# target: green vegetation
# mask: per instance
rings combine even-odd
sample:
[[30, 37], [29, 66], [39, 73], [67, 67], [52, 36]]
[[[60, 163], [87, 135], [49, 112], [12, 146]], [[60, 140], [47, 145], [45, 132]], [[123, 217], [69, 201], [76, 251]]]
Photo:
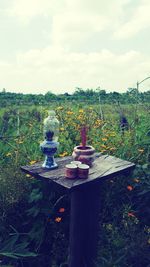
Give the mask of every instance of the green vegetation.
[[124, 93], [112, 92], [108, 93], [104, 90], [100, 90], [98, 87], [96, 90], [92, 89], [88, 89], [84, 90], [81, 88], [76, 88], [75, 92], [72, 94], [67, 93], [55, 95], [54, 93], [48, 92], [45, 95], [41, 94], [36, 95], [34, 94], [28, 94], [14, 93], [6, 92], [4, 89], [0, 94], [0, 99], [1, 107], [7, 107], [13, 105], [44, 105], [49, 104], [49, 101], [53, 102], [62, 103], [65, 101], [78, 101], [82, 102], [85, 101], [92, 104], [96, 101], [96, 103], [98, 98], [100, 95], [101, 101], [105, 104], [109, 104], [115, 101], [119, 102], [122, 104], [137, 103], [137, 101], [141, 103], [146, 103], [150, 102], [150, 91], [144, 92], [137, 92], [137, 88], [130, 88]]
[[148, 267], [150, 260], [149, 250], [150, 242], [150, 210], [149, 206], [150, 200], [150, 145], [150, 126], [148, 118], [149, 112], [150, 92], [139, 94], [135, 89], [123, 94], [113, 93], [107, 94], [104, 90], [99, 93], [92, 90], [77, 89], [73, 95], [66, 94], [59, 96], [49, 93], [45, 95], [25, 95], [8, 93], [4, 92], [0, 93], [0, 103], [1, 107], [0, 114], [0, 227], [0, 266], [39, 267], [60, 267], [67, 261], [70, 213], [69, 198], [65, 191], [54, 187], [54, 185], [39, 181], [34, 178], [24, 174], [20, 170], [20, 166], [43, 160], [43, 156], [40, 151], [39, 144], [43, 140], [42, 123], [49, 109], [55, 109], [60, 123], [59, 148], [57, 156], [62, 157], [72, 154], [73, 147], [80, 143], [80, 127], [85, 123], [88, 127], [88, 143], [94, 146], [97, 152], [116, 156], [136, 163], [136, 168], [132, 175], [124, 177], [115, 178], [102, 184], [102, 200], [103, 206], [99, 218], [99, 241], [97, 267]]

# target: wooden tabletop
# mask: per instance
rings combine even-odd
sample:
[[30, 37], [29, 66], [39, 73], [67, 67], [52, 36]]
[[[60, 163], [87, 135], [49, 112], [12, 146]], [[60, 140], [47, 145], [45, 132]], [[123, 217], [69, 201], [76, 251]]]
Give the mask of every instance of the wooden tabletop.
[[45, 168], [42, 167], [42, 162], [35, 163], [34, 165], [22, 166], [21, 169], [32, 176], [43, 179], [47, 179], [56, 183], [68, 189], [73, 189], [86, 184], [95, 182], [99, 182], [107, 178], [112, 178], [121, 174], [125, 174], [127, 172], [131, 170], [135, 167], [135, 164], [121, 159], [113, 156], [105, 155], [100, 154], [95, 160], [91, 169], [90, 167], [88, 179], [69, 179], [65, 177], [65, 165], [71, 162], [72, 161], [72, 157], [57, 158], [56, 161], [58, 164], [58, 168], [53, 170], [49, 170]]

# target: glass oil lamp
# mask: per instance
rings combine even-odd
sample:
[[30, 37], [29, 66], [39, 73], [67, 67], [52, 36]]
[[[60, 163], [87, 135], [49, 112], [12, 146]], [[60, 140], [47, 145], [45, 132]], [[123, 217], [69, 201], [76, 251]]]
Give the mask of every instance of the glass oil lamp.
[[58, 141], [59, 127], [59, 122], [57, 118], [56, 119], [56, 115], [55, 111], [51, 110], [50, 112], [49, 110], [49, 116], [44, 120], [44, 124], [43, 131], [45, 140], [40, 144], [41, 151], [42, 151], [45, 156], [45, 160], [42, 166], [43, 167], [49, 169], [54, 169], [58, 167], [57, 163], [55, 162], [54, 155], [56, 152], [58, 148], [59, 143], [56, 141]]

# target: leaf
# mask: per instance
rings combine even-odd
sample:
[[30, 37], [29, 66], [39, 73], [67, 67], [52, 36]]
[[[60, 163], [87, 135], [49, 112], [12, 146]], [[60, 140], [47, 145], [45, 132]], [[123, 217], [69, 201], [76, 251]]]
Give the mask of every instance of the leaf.
[[142, 167], [144, 169], [148, 169], [148, 164], [143, 164]]
[[32, 252], [31, 252], [27, 250], [27, 251], [18, 252], [14, 252], [14, 255], [18, 257], [35, 257], [38, 255], [36, 253]]
[[33, 206], [33, 207], [27, 210], [27, 215], [30, 216], [30, 215], [34, 217], [35, 217], [40, 213], [40, 209], [36, 206]]
[[25, 242], [27, 241], [23, 242], [22, 243], [16, 244], [15, 248], [15, 252], [19, 252], [25, 250], [29, 244], [29, 242]]
[[9, 237], [11, 238], [3, 243], [3, 247], [0, 251], [0, 252], [9, 251], [13, 250], [13, 248], [18, 239], [18, 235], [12, 237]]
[[122, 255], [120, 258], [115, 261], [115, 265], [116, 264], [120, 263], [121, 260], [125, 258], [124, 257], [127, 255]]
[[1, 252], [0, 250], [0, 255], [11, 258], [17, 259], [23, 257], [36, 257], [37, 255], [37, 254], [33, 252], [25, 251], [24, 253], [22, 252], [18, 253], [12, 252]]
[[0, 250], [0, 255], [3, 256], [12, 258], [17, 259], [19, 258], [12, 253], [10, 252], [1, 252]]
[[43, 197], [42, 191], [41, 193], [39, 190], [40, 189], [33, 189], [30, 195], [30, 197], [28, 201], [29, 203], [36, 202], [42, 199]]
[[101, 257], [101, 260], [104, 262], [102, 263], [106, 262], [104, 263], [109, 263], [109, 260], [104, 257]]
[[14, 259], [18, 259], [20, 257], [34, 257], [38, 255], [33, 252], [30, 252], [27, 247], [28, 247], [29, 243], [28, 242], [24, 242], [20, 243], [17, 244], [18, 238], [18, 233], [17, 235], [12, 237], [3, 244], [3, 248], [0, 251], [0, 255], [7, 257], [14, 258]]

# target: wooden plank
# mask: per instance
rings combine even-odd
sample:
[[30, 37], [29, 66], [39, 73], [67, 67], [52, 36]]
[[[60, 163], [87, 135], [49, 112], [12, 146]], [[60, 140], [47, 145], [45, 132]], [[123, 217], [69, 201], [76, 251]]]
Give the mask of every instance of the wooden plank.
[[42, 163], [37, 163], [33, 165], [25, 166], [21, 167], [22, 170], [27, 173], [35, 177], [47, 179], [52, 181], [68, 189], [73, 189], [80, 186], [88, 183], [100, 181], [106, 179], [111, 178], [120, 174], [122, 174], [130, 170], [135, 167], [135, 164], [115, 157], [113, 156], [105, 155], [101, 155], [95, 159], [94, 163], [92, 168], [90, 168], [89, 175], [88, 179], [73, 179], [73, 180], [65, 178], [65, 165], [71, 162], [72, 161], [72, 157], [68, 157], [56, 159], [56, 160], [58, 164], [58, 168], [54, 170], [48, 170], [44, 168], [42, 168]]
[[90, 168], [89, 175], [88, 179], [67, 179], [65, 176], [65, 165], [72, 161], [72, 157], [68, 157], [56, 159], [58, 164], [58, 168], [53, 170], [49, 170], [45, 168], [42, 168], [42, 163], [37, 163], [33, 165], [25, 166], [21, 167], [22, 170], [27, 173], [42, 180], [45, 179], [61, 186], [70, 190], [71, 208], [70, 238], [69, 255], [69, 267], [93, 267], [96, 258], [97, 242], [99, 221], [98, 220], [100, 202], [100, 196], [101, 182], [105, 179], [111, 178], [119, 175], [120, 174], [125, 174], [126, 171], [129, 171], [135, 167], [135, 164], [112, 156], [99, 154], [101, 156], [96, 157], [92, 168]]
[[73, 190], [70, 195], [71, 203], [70, 225], [69, 260], [69, 267], [94, 267], [96, 259], [97, 253], [98, 236], [99, 222], [99, 216], [101, 201], [100, 195], [101, 189], [101, 185], [97, 186], [97, 185], [93, 183], [87, 185], [90, 185], [85, 187], [80, 187], [76, 190]]
[[43, 168], [42, 166], [43, 162], [38, 162], [32, 165], [21, 166], [21, 170], [27, 173], [31, 174], [36, 177], [37, 176], [40, 174], [48, 172], [51, 177], [58, 169], [60, 173], [61, 166], [62, 167], [64, 167], [64, 165], [68, 164], [72, 159], [71, 155], [70, 157], [60, 158], [57, 159], [58, 167], [57, 169], [53, 170], [48, 170], [47, 168]]

